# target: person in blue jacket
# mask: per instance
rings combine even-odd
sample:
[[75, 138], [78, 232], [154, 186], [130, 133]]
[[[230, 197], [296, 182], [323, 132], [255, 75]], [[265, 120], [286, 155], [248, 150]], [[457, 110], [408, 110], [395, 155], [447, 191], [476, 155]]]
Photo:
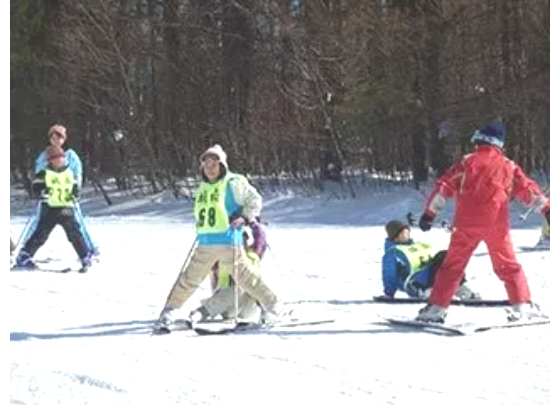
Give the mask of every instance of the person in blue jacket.
[[[385, 241], [385, 251], [382, 261], [382, 280], [385, 297], [393, 298], [398, 291], [406, 293], [410, 297], [428, 298], [434, 280], [436, 272], [443, 261], [447, 251], [443, 250], [436, 252], [430, 243], [415, 241], [410, 237], [410, 226], [398, 220], [390, 220], [385, 227], [387, 237]], [[466, 279], [464, 276], [461, 283], [454, 296], [459, 299], [480, 299], [479, 295], [471, 290], [466, 284]]]
[[[49, 142], [53, 146], [59, 147], [65, 149], [65, 158], [66, 164], [71, 171], [75, 180], [77, 187], [81, 189], [83, 178], [83, 167], [81, 159], [73, 149], [65, 146], [67, 138], [67, 131], [65, 127], [56, 123], [48, 131]], [[81, 231], [85, 238], [89, 253], [93, 256], [99, 255], [99, 248], [92, 240], [85, 223], [83, 217], [79, 204], [75, 202], [75, 216]], [[36, 160], [35, 167], [35, 173], [37, 174], [45, 170], [48, 166], [47, 152], [45, 148], [39, 155]], [[33, 233], [36, 226], [33, 226], [25, 237], [22, 242], [25, 242]]]
[[[56, 124], [49, 129], [48, 135], [51, 145], [53, 145], [65, 149], [66, 163], [69, 168], [72, 172], [77, 185], [81, 188], [83, 179], [83, 167], [82, 162], [79, 156], [72, 148], [64, 147], [67, 137], [67, 132], [64, 126]], [[35, 173], [39, 173], [47, 168], [48, 164], [46, 149], [44, 149], [39, 155], [36, 160], [35, 169]]]

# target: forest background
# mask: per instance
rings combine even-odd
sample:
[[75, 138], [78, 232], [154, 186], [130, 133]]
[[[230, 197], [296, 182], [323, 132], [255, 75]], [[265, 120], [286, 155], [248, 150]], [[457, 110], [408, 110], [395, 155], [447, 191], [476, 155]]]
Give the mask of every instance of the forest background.
[[200, 152], [217, 142], [225, 148], [232, 168], [255, 179], [279, 180], [288, 178], [321, 189], [326, 180], [343, 182], [352, 194], [352, 184], [373, 177], [426, 181], [430, 168], [438, 175], [450, 162], [469, 150], [471, 133], [482, 124], [499, 117], [507, 124], [506, 152], [528, 172], [550, 173], [550, 0], [48, 0], [11, 0], [11, 34], [10, 171], [12, 181], [29, 187], [37, 154], [47, 145], [47, 129], [56, 122], [68, 127], [68, 144], [83, 158], [86, 178], [97, 181], [111, 179], [119, 190], [143, 189], [150, 193], [166, 190], [179, 191], [185, 180], [198, 177]]

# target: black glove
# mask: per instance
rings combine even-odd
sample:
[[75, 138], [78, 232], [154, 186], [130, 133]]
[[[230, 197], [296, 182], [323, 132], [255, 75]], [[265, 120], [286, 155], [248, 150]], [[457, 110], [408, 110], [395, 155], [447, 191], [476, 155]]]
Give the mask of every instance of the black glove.
[[33, 181], [31, 190], [31, 194], [32, 198], [37, 199], [41, 199], [48, 198], [49, 192], [47, 188], [46, 187], [44, 182], [34, 181]]
[[435, 216], [431, 216], [424, 212], [419, 221], [419, 226], [422, 231], [429, 231], [432, 227]]
[[81, 193], [80, 189], [77, 184], [74, 184], [72, 190], [72, 197], [76, 200], [78, 200], [80, 197], [80, 193]]
[[37, 187], [33, 187], [35, 188], [32, 188], [32, 192], [31, 197], [38, 200], [47, 199], [48, 197], [48, 190], [44, 188]]

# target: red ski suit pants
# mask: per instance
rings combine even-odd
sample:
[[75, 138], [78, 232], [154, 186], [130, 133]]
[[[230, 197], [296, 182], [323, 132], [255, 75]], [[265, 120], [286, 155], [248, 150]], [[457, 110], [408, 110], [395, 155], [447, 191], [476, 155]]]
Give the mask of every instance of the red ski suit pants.
[[495, 274], [504, 284], [510, 303], [514, 304], [530, 302], [531, 298], [527, 278], [521, 265], [517, 260], [510, 234], [509, 227], [481, 227], [457, 228], [452, 234], [446, 257], [436, 275], [433, 289], [429, 298], [430, 304], [446, 308], [448, 307], [457, 288], [462, 278], [470, 258], [482, 240], [486, 244]]

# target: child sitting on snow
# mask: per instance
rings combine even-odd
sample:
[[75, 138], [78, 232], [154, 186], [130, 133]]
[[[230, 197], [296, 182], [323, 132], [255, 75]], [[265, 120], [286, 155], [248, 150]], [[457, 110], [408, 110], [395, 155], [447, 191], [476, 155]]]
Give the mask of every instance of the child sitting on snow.
[[[393, 298], [397, 291], [405, 292], [409, 297], [420, 297], [427, 298], [434, 281], [435, 275], [445, 257], [447, 251], [434, 252], [432, 245], [424, 242], [416, 242], [410, 236], [410, 226], [398, 220], [392, 220], [385, 225], [387, 236], [385, 243], [385, 253], [382, 260], [382, 279], [385, 296]], [[459, 299], [480, 299], [479, 295], [466, 286], [466, 279], [464, 276], [461, 283], [454, 296]]]

